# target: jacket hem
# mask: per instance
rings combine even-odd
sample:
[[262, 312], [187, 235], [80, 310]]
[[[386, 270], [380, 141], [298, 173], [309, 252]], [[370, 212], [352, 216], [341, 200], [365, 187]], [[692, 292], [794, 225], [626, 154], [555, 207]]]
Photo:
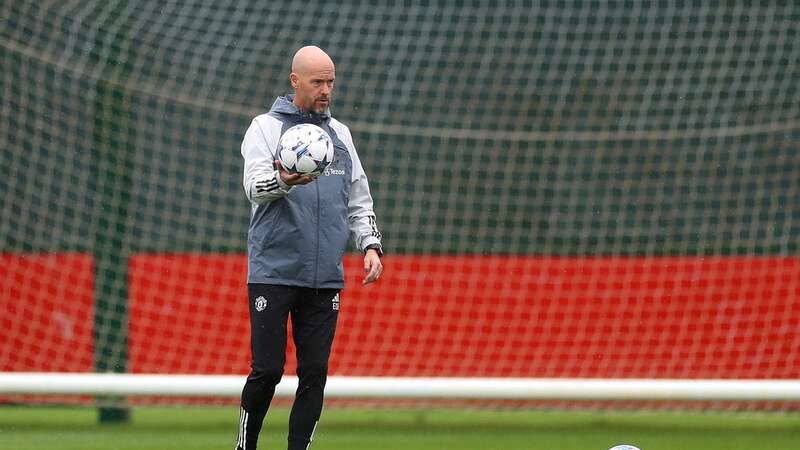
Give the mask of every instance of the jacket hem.
[[344, 289], [344, 282], [331, 282], [319, 283], [315, 285], [313, 283], [287, 279], [277, 278], [270, 278], [259, 277], [255, 278], [248, 278], [247, 283], [250, 284], [270, 284], [286, 286], [299, 287], [318, 289]]

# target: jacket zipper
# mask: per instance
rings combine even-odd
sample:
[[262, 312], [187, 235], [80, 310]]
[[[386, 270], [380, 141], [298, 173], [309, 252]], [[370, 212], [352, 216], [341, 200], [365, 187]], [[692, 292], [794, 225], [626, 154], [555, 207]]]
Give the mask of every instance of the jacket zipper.
[[319, 183], [315, 181], [316, 193], [316, 241], [315, 264], [314, 287], [318, 290], [318, 272], [319, 264], [320, 242], [320, 200]]

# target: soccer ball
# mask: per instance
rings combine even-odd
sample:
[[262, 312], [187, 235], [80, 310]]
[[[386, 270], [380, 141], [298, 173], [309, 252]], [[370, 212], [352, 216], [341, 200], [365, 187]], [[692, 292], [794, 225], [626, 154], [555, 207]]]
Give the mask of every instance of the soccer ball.
[[290, 128], [281, 136], [278, 147], [278, 157], [284, 169], [291, 173], [297, 173], [303, 175], [319, 176], [333, 161], [334, 149], [332, 141], [327, 132], [320, 127], [312, 124], [299, 124]]
[[624, 444], [622, 445], [617, 445], [609, 449], [610, 450], [640, 450], [639, 448], [631, 445]]

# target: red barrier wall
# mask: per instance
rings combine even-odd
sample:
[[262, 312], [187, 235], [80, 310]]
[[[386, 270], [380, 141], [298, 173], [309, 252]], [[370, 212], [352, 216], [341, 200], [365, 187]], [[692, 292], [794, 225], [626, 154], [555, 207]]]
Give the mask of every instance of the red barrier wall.
[[249, 333], [246, 282], [246, 258], [239, 255], [185, 255], [140, 254], [131, 257], [129, 268], [129, 368], [132, 373], [190, 373], [213, 374], [247, 373], [249, 365]]
[[[361, 287], [361, 257], [355, 255], [346, 257], [347, 288], [342, 295], [340, 321], [331, 362], [331, 373], [345, 375], [571, 377], [733, 378], [800, 378], [800, 260], [793, 258], [710, 257], [626, 258], [555, 258], [480, 256], [390, 256], [385, 259], [386, 273], [378, 285]], [[130, 262], [130, 366], [133, 372], [182, 373], [247, 373], [249, 352], [245, 282], [246, 264], [243, 256], [195, 255], [135, 255]], [[291, 347], [286, 373], [293, 373], [294, 361]]]
[[[361, 286], [361, 257], [353, 255], [346, 258], [347, 288], [342, 296], [339, 325], [330, 370], [339, 375], [712, 378], [800, 378], [800, 258], [702, 257], [636, 258], [554, 258], [482, 256], [390, 256], [385, 259], [386, 273], [378, 285]], [[138, 254], [130, 259], [129, 351], [131, 371], [139, 373], [247, 373], [249, 352], [245, 281], [246, 263], [242, 255], [188, 255]], [[34, 255], [3, 254], [0, 259], [0, 371], [91, 371], [93, 366], [93, 260], [90, 255], [72, 254]], [[294, 372], [293, 349], [290, 344], [287, 373]]]
[[93, 370], [93, 323], [94, 319], [93, 296], [93, 256], [84, 254], [0, 254], [0, 359], [0, 371], [32, 371], [85, 372]]

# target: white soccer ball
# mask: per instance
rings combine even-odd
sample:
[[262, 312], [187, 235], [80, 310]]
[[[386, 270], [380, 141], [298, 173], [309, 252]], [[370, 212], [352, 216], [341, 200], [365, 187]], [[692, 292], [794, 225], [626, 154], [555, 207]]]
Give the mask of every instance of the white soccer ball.
[[622, 445], [618, 445], [611, 448], [608, 450], [640, 450], [639, 448], [631, 445], [624, 444]]
[[290, 172], [305, 175], [318, 176], [332, 163], [334, 156], [334, 147], [331, 139], [327, 132], [320, 127], [312, 124], [299, 124], [288, 129], [280, 138], [278, 148], [278, 156], [283, 168]]

